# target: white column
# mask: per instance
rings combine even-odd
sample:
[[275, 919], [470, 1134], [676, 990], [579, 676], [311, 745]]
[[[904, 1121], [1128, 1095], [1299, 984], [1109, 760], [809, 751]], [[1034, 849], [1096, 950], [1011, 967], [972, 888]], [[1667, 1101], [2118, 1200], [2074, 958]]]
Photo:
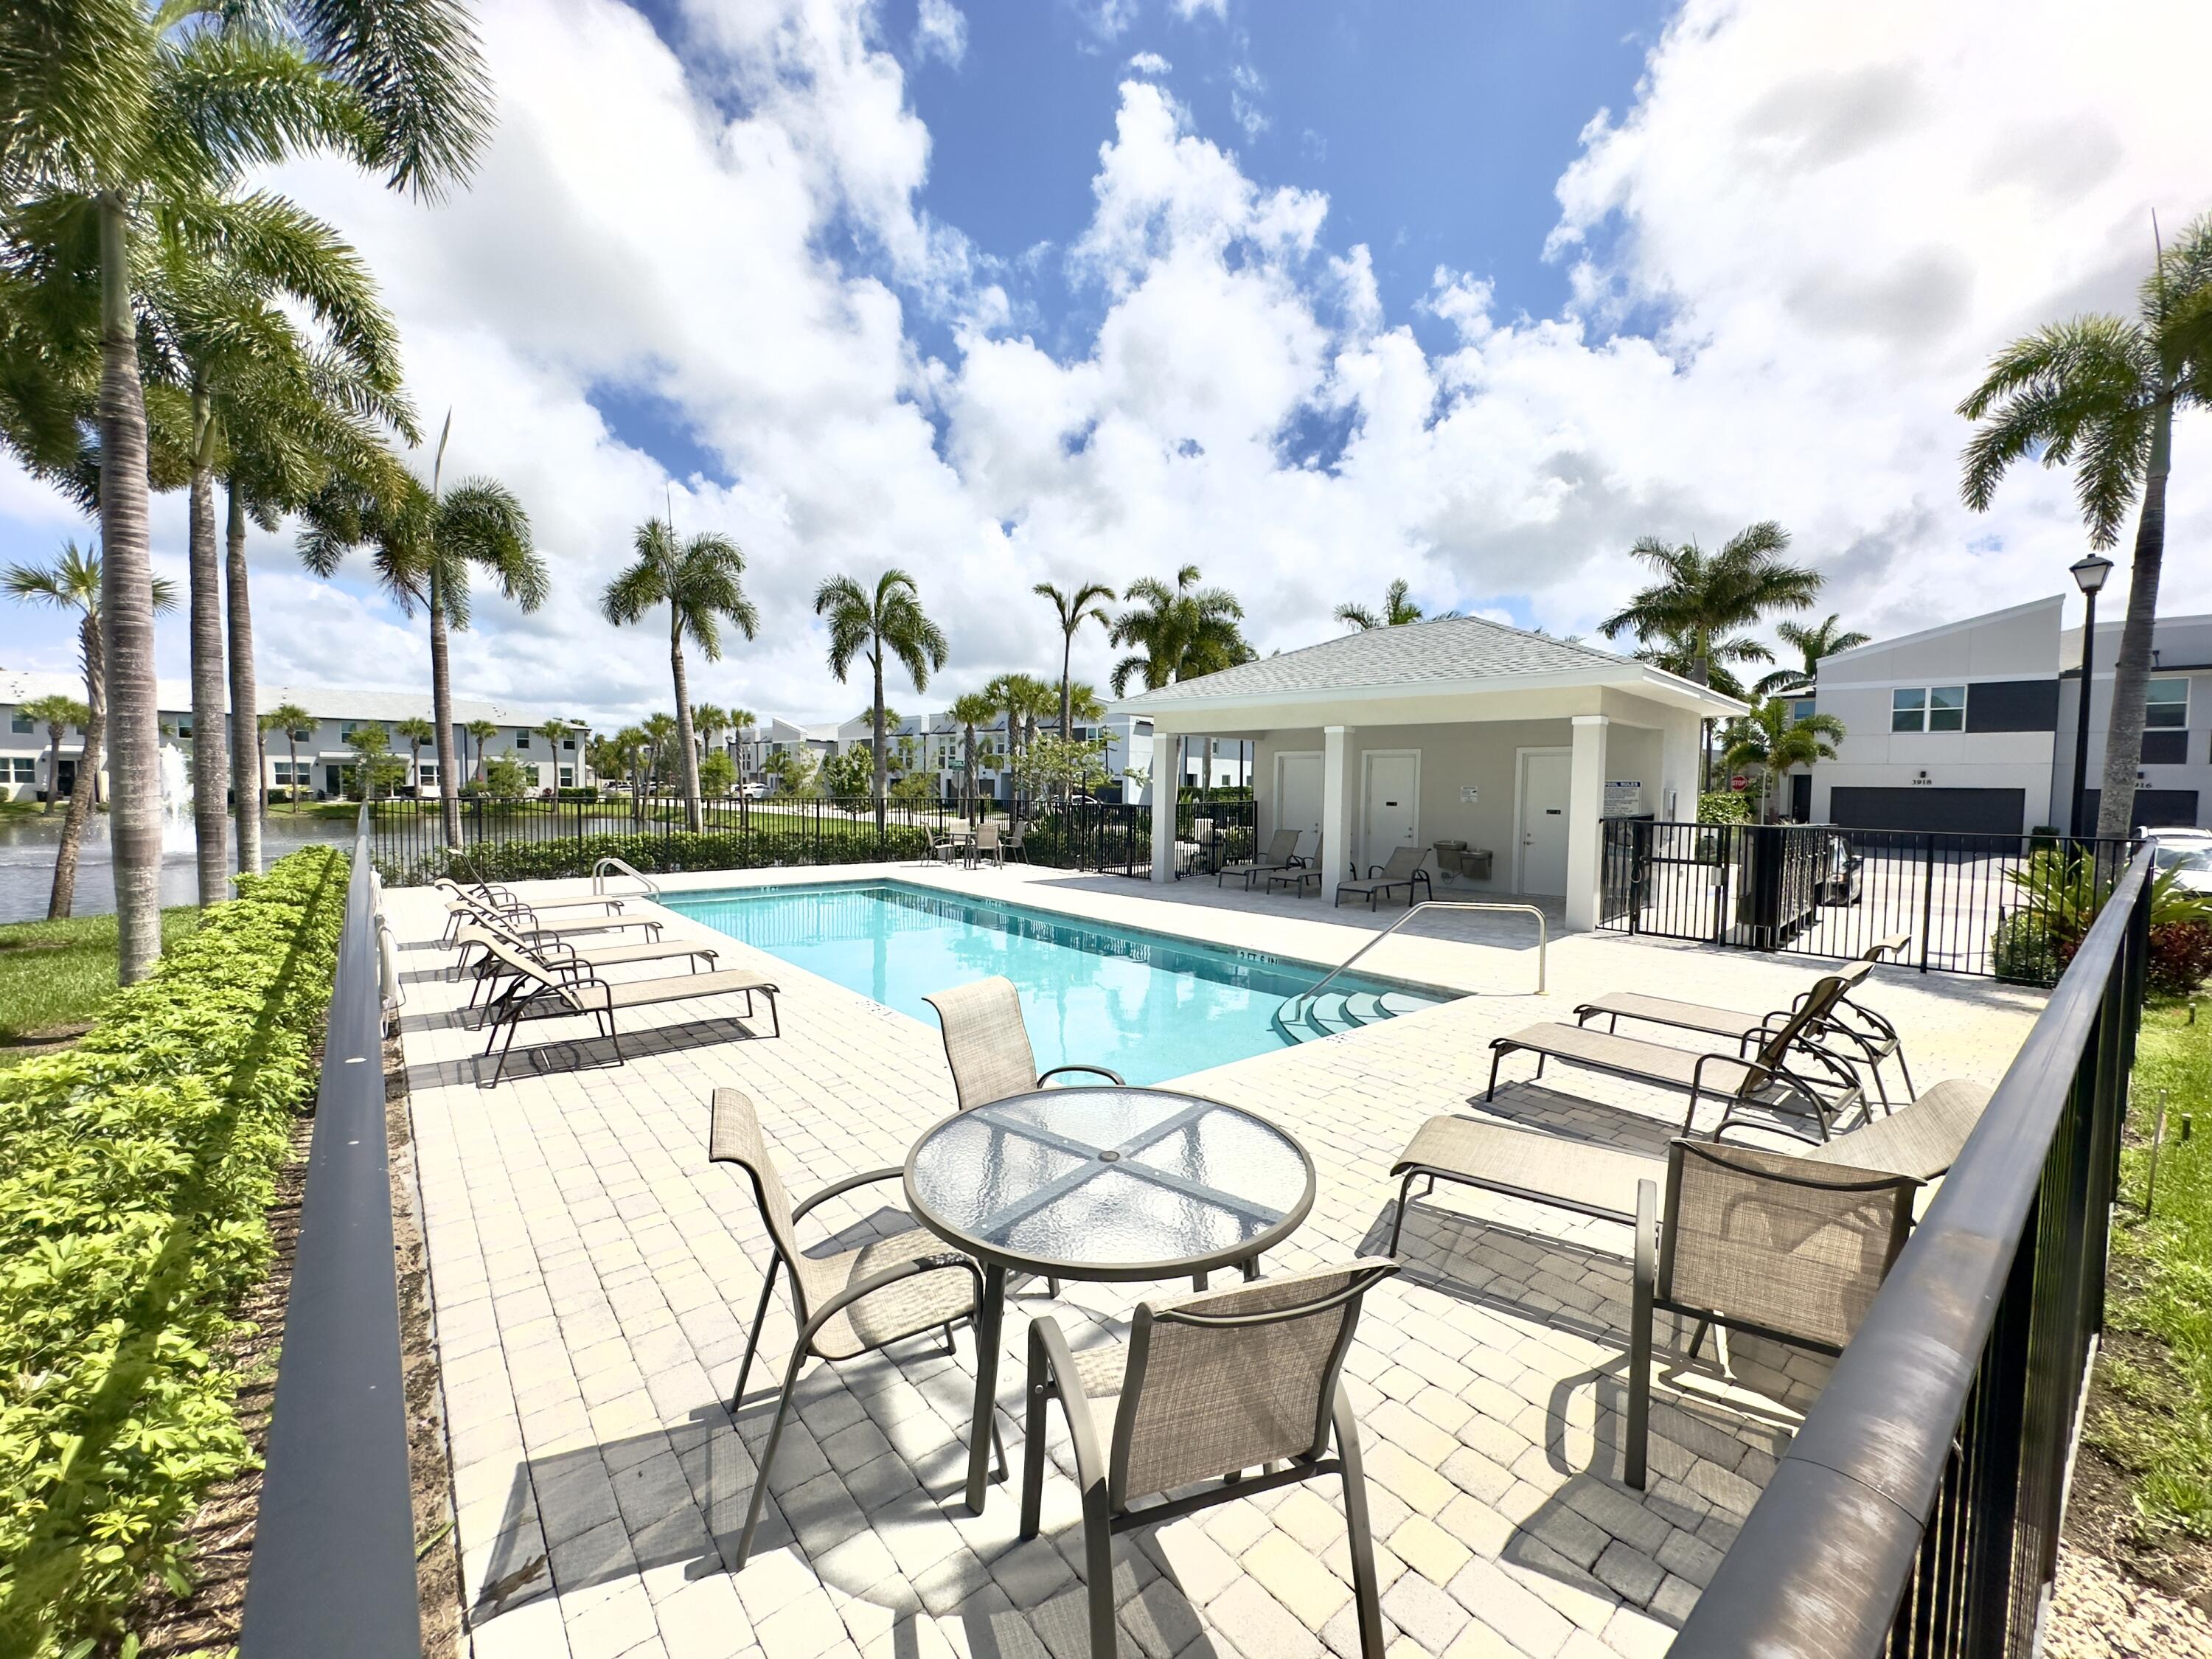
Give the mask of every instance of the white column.
[[1155, 725], [1150, 769], [1152, 809], [1152, 880], [1161, 884], [1172, 883], [1175, 875], [1176, 829], [1181, 782], [1175, 738]]
[[1326, 907], [1334, 908], [1339, 884], [1347, 868], [1352, 849], [1352, 802], [1346, 775], [1353, 727], [1331, 726], [1324, 728], [1324, 770], [1320, 849], [1322, 864], [1321, 896]]
[[[1694, 714], [1670, 714], [1662, 731], [1661, 779], [1657, 798], [1646, 799], [1645, 807], [1662, 821], [1694, 822], [1698, 807], [1700, 723]], [[1669, 796], [1673, 801], [1673, 811], [1669, 811]]]
[[1565, 926], [1568, 931], [1587, 931], [1597, 927], [1601, 874], [1601, 818], [1607, 756], [1607, 718], [1601, 715], [1573, 716]]

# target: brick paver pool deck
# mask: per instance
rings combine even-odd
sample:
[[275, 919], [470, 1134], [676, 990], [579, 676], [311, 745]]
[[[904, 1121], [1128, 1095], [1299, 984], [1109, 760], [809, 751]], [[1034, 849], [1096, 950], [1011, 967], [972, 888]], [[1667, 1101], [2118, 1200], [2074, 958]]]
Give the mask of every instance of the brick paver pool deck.
[[[794, 1326], [779, 1293], [743, 1410], [726, 1409], [768, 1249], [744, 1176], [706, 1159], [709, 1091], [730, 1085], [753, 1097], [794, 1194], [903, 1159], [915, 1138], [955, 1104], [936, 1030], [718, 935], [725, 965], [771, 969], [784, 988], [780, 1039], [734, 1028], [738, 1001], [651, 1011], [625, 1024], [626, 1065], [551, 1071], [524, 1058], [528, 1046], [574, 1044], [594, 1063], [610, 1057], [581, 1022], [532, 1022], [500, 1088], [477, 1087], [478, 1035], [459, 1024], [434, 897], [420, 889], [388, 894], [408, 996], [402, 1024], [474, 1652], [486, 1659], [817, 1659], [817, 1656], [1082, 1656], [1085, 1644], [1073, 1456], [1055, 1421], [1042, 1539], [1018, 1543], [1016, 1486], [997, 1486], [980, 1518], [960, 1503], [974, 1372], [971, 1334], [808, 1370], [772, 1477], [773, 1504], [747, 1570], [727, 1571]], [[1815, 1359], [1742, 1341], [1692, 1364], [1662, 1319], [1648, 1492], [1619, 1481], [1629, 1281], [1626, 1229], [1514, 1200], [1447, 1188], [1407, 1221], [1404, 1272], [1370, 1295], [1347, 1372], [1363, 1434], [1392, 1655], [1637, 1659], [1662, 1653], [1734, 1536], [1824, 1371]], [[1553, 939], [1542, 998], [1527, 917], [1424, 917], [1363, 966], [1473, 993], [1443, 1006], [1182, 1078], [1179, 1085], [1264, 1113], [1304, 1141], [1319, 1170], [1312, 1216], [1267, 1267], [1284, 1271], [1382, 1251], [1394, 1189], [1388, 1168], [1425, 1117], [1463, 1112], [1655, 1151], [1680, 1127], [1680, 1098], [1565, 1068], [1480, 1103], [1492, 1036], [1627, 988], [1745, 1008], [1778, 1005], [1808, 983], [1820, 963], [1597, 934]], [[1322, 1480], [1122, 1536], [1115, 1546], [1124, 1655], [1356, 1656], [1343, 1517], [1334, 1481]], [[1334, 964], [1391, 918], [1299, 899], [1050, 872], [854, 867], [662, 878], [664, 887], [715, 888], [881, 874]], [[2039, 995], [1988, 982], [1882, 969], [1866, 999], [1900, 1026], [1917, 1082], [2001, 1074], [2041, 1004]], [[1028, 1284], [1010, 1301], [999, 1384], [1002, 1425], [1017, 1465], [1027, 1317], [1051, 1311], [1079, 1348], [1120, 1328], [1148, 1286]], [[825, 1243], [900, 1224], [896, 1181], [834, 1200], [800, 1224]], [[672, 933], [709, 931], [669, 914]]]

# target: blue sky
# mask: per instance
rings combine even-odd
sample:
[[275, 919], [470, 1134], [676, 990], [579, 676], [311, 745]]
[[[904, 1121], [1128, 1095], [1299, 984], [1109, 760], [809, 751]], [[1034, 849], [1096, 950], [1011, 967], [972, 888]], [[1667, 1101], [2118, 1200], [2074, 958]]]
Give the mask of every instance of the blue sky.
[[[2172, 223], [2206, 210], [2212, 111], [2190, 76], [2212, 47], [2212, 9], [2118, 0], [2094, 33], [2058, 0], [1677, 0], [1510, 5], [1352, 0], [477, 0], [501, 125], [468, 191], [436, 208], [396, 198], [332, 160], [294, 164], [272, 179], [359, 246], [394, 310], [425, 424], [455, 411], [450, 472], [497, 477], [526, 501], [554, 580], [550, 602], [532, 617], [486, 599], [454, 658], [461, 685], [630, 719], [668, 702], [665, 653], [647, 632], [610, 629], [597, 605], [640, 520], [672, 500], [680, 527], [722, 530], [744, 546], [763, 634], [692, 675], [698, 696], [808, 719], [848, 714], [859, 693], [830, 678], [810, 598], [823, 577], [908, 568], [952, 641], [952, 660], [925, 694], [895, 685], [901, 706], [933, 704], [1004, 671], [1058, 672], [1036, 583], [1168, 574], [1187, 562], [1239, 595], [1261, 649], [1292, 648], [1334, 634], [1334, 608], [1405, 577], [1419, 600], [1585, 635], [1638, 584], [1637, 538], [1717, 541], [1754, 519], [1779, 519], [1850, 625], [1887, 635], [2061, 590], [2083, 540], [2064, 476], [2022, 471], [1983, 515], [1958, 501], [1959, 400], [2003, 342], [2055, 315], [2128, 304], [2155, 212]], [[422, 621], [399, 617], [356, 568], [328, 585], [300, 572], [288, 531], [252, 537], [259, 652], [270, 683], [419, 685], [427, 673]], [[0, 462], [0, 558], [37, 557], [84, 526], [50, 491]], [[2212, 536], [2212, 435], [2195, 416], [2178, 433], [2172, 545]], [[67, 669], [69, 644], [43, 616], [0, 607], [0, 664]], [[2169, 560], [2163, 609], [2212, 609], [2212, 566]], [[183, 501], [155, 503], [156, 566], [182, 575]], [[1103, 681], [1114, 653], [1086, 634], [1076, 672]], [[182, 625], [167, 624], [162, 672], [184, 669]], [[2146, 58], [2130, 45], [2155, 24], [2170, 48]]]

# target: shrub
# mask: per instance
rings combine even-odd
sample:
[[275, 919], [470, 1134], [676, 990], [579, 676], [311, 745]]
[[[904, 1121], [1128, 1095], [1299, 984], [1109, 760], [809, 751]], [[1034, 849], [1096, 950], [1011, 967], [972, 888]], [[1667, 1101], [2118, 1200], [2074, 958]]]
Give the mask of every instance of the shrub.
[[2147, 983], [2153, 992], [2182, 997], [2196, 991], [2212, 974], [2212, 922], [2185, 921], [2153, 923], [2148, 936]]
[[2078, 939], [2063, 942], [2054, 937], [2047, 915], [2031, 910], [2016, 910], [2003, 916], [1991, 939], [1992, 971], [1999, 980], [2032, 985], [2053, 985], [2078, 945]]
[[265, 1272], [271, 1248], [264, 1217], [289, 1149], [291, 1120], [309, 1097], [343, 911], [348, 862], [334, 848], [295, 853], [262, 878], [240, 878], [240, 900], [209, 911], [198, 930], [164, 955], [154, 976], [115, 995], [75, 1049], [0, 1073], [0, 1251], [10, 1267], [0, 1281], [0, 1653], [48, 1656], [67, 1643], [110, 1642], [149, 1575], [185, 1589], [189, 1565], [177, 1533], [209, 1488], [251, 1461], [233, 1404], [240, 1379], [222, 1355], [241, 1328], [232, 1310]]
[[805, 820], [789, 828], [765, 811], [750, 830], [593, 835], [544, 840], [497, 840], [476, 842], [458, 854], [443, 848], [410, 861], [377, 860], [385, 879], [394, 885], [425, 884], [447, 875], [464, 878], [504, 881], [587, 877], [599, 857], [616, 856], [646, 873], [848, 863], [920, 859], [927, 848], [927, 830], [893, 823], [879, 841], [872, 817], [848, 825], [834, 818], [817, 828]]
[[1712, 791], [1700, 794], [1697, 810], [1697, 823], [1709, 824], [1748, 823], [1753, 817], [1753, 804], [1750, 794], [1728, 791]]

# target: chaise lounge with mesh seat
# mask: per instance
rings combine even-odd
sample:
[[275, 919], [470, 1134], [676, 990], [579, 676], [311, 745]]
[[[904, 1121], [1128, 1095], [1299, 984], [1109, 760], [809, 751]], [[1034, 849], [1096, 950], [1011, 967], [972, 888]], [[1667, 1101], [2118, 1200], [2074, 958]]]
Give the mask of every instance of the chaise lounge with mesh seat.
[[1370, 866], [1366, 879], [1339, 882], [1335, 902], [1340, 904], [1346, 895], [1367, 897], [1373, 911], [1379, 899], [1397, 888], [1405, 888], [1409, 906], [1413, 901], [1413, 890], [1417, 884], [1427, 897], [1433, 898], [1433, 885], [1425, 866], [1429, 850], [1424, 847], [1401, 847], [1393, 850], [1384, 865]]

